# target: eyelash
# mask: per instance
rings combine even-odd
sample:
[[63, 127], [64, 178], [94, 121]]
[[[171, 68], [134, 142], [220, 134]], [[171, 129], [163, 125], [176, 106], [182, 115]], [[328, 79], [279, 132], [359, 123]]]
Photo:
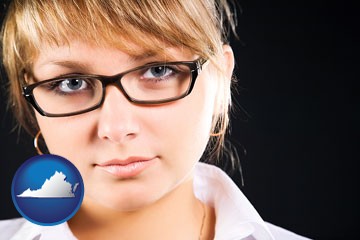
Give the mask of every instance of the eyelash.
[[[179, 73], [179, 70], [176, 69], [172, 67], [166, 66], [165, 66], [165, 71], [169, 71], [170, 71], [169, 75], [167, 75], [163, 77], [155, 77], [151, 78], [141, 77], [141, 79], [146, 79], [148, 81], [159, 82], [168, 80], [170, 77], [174, 75]], [[150, 72], [152, 68], [160, 67], [164, 67], [164, 66], [161, 65], [157, 66], [153, 66], [143, 70], [141, 75], [144, 76], [149, 70]], [[164, 72], [166, 73], [168, 72]]]

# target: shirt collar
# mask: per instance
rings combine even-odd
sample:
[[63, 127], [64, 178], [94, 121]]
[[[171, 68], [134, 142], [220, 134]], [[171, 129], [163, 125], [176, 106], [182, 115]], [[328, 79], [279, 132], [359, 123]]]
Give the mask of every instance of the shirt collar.
[[17, 232], [10, 240], [40, 240], [51, 239], [55, 240], [57, 239], [76, 240], [76, 238], [72, 233], [67, 223], [66, 222], [58, 225], [52, 226], [42, 226], [34, 224], [29, 221], [25, 221], [25, 222]]
[[252, 235], [256, 239], [274, 239], [267, 226], [255, 209], [231, 179], [220, 169], [214, 166], [203, 163], [198, 163], [195, 168], [194, 177], [194, 191], [197, 198], [201, 201], [209, 205], [214, 207], [216, 216], [215, 239], [243, 239]]

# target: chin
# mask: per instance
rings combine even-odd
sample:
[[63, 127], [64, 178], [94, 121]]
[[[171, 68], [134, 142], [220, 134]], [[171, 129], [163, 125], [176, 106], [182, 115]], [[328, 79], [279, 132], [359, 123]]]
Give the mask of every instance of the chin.
[[145, 207], [149, 205], [153, 202], [149, 201], [140, 200], [136, 200], [134, 201], [123, 201], [111, 202], [109, 201], [103, 204], [106, 207], [115, 211], [120, 212], [131, 212], [136, 211]]
[[156, 202], [156, 199], [151, 199], [149, 195], [141, 194], [121, 194], [121, 196], [118, 192], [118, 194], [112, 194], [112, 196], [106, 196], [101, 197], [97, 196], [94, 200], [100, 205], [111, 210], [121, 212], [129, 212], [138, 210], [152, 204], [152, 203]]

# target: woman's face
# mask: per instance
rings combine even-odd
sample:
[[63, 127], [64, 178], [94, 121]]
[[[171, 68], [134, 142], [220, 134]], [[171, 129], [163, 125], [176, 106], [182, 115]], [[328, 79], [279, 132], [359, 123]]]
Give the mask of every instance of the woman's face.
[[[128, 101], [116, 86], [111, 85], [106, 88], [105, 101], [101, 107], [93, 111], [75, 116], [54, 118], [42, 116], [36, 113], [37, 120], [50, 153], [62, 156], [70, 160], [80, 171], [84, 180], [86, 198], [104, 206], [124, 211], [139, 208], [158, 200], [191, 176], [193, 167], [202, 155], [208, 140], [211, 124], [217, 87], [217, 81], [212, 73], [213, 66], [209, 63], [199, 75], [192, 93], [185, 98], [165, 104], [157, 105], [136, 105]], [[114, 75], [132, 68], [154, 61], [165, 61], [164, 57], [142, 53], [139, 47], [139, 56], [131, 56], [119, 50], [113, 48], [90, 45], [82, 41], [73, 41], [67, 46], [45, 45], [34, 62], [33, 69], [34, 76], [40, 80], [44, 80], [71, 73], [83, 74]], [[167, 48], [168, 52], [172, 56], [174, 61], [184, 61], [195, 60], [196, 56], [175, 48]]]

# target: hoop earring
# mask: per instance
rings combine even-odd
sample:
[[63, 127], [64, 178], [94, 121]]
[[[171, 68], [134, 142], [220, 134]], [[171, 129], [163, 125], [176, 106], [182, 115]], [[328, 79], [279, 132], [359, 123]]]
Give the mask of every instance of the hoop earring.
[[36, 150], [39, 155], [43, 155], [43, 153], [40, 149], [38, 144], [38, 140], [41, 134], [41, 131], [39, 131], [36, 135], [34, 139], [34, 146]]
[[216, 133], [210, 133], [210, 136], [213, 137], [217, 137], [222, 135], [223, 133], [224, 132], [220, 132]]
[[225, 135], [225, 130], [224, 129], [220, 129], [220, 131], [212, 133], [210, 133], [210, 136], [213, 137], [218, 137], [224, 135]]

